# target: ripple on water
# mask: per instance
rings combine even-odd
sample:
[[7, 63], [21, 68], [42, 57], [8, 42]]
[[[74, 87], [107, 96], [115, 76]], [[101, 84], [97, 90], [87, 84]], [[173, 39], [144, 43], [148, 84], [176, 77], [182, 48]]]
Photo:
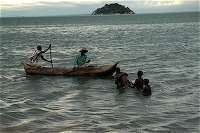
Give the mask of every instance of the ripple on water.
[[[194, 13], [185, 13], [183, 14], [153, 14], [132, 16], [128, 15], [123, 16], [119, 15], [109, 16], [95, 16], [28, 18], [6, 18], [7, 20], [11, 19], [14, 25], [4, 26], [0, 29], [2, 33], [0, 59], [1, 60], [0, 75], [1, 86], [0, 91], [0, 130], [3, 132], [96, 132], [127, 132], [146, 133], [159, 132], [157, 133], [179, 132], [183, 133], [190, 132], [198, 132], [199, 125], [199, 49], [198, 20], [193, 20]], [[134, 81], [137, 77], [137, 70], [144, 70], [143, 78], [149, 78], [152, 89], [152, 96], [148, 97], [144, 97], [132, 89], [129, 88], [122, 92], [118, 91], [115, 86], [113, 77], [104, 79], [83, 77], [58, 77], [31, 75], [26, 75], [20, 61], [28, 61], [28, 57], [33, 53], [37, 45], [41, 45], [46, 49], [50, 42], [52, 45], [52, 54], [54, 67], [73, 67], [73, 61], [78, 52], [81, 47], [85, 47], [89, 49], [88, 56], [91, 60], [91, 64], [103, 65], [116, 61], [121, 61], [118, 65], [121, 69], [129, 74], [130, 80]], [[50, 59], [48, 51], [43, 57]], [[43, 63], [44, 66], [50, 66], [50, 63]], [[23, 24], [17, 23], [23, 20]]]

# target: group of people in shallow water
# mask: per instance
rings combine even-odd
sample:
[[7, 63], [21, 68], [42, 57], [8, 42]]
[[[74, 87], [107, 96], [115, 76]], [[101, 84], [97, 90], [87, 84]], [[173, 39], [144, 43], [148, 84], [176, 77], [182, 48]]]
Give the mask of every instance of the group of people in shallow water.
[[[151, 95], [151, 87], [149, 85], [149, 80], [147, 79], [143, 79], [142, 77], [143, 73], [142, 71], [138, 71], [137, 73], [137, 77], [139, 77], [132, 83], [128, 78], [128, 74], [124, 72], [121, 72], [120, 68], [118, 67], [116, 67], [116, 73], [114, 77], [115, 77], [115, 84], [116, 84], [118, 89], [121, 90], [125, 89], [126, 87], [135, 88], [136, 88], [138, 92], [141, 92], [144, 96], [148, 96]], [[77, 56], [74, 62], [74, 69], [76, 66], [79, 67], [90, 62], [90, 59], [88, 59], [86, 54], [88, 51], [87, 49], [83, 47], [79, 52], [80, 52], [80, 55]], [[44, 53], [50, 49], [51, 47], [51, 43], [48, 48], [46, 50], [42, 51], [42, 47], [41, 46], [37, 46], [37, 50], [34, 53], [30, 58], [30, 62], [35, 65], [36, 65], [39, 59], [40, 58], [44, 60], [45, 61], [52, 63], [52, 59], [51, 61], [49, 61], [43, 57], [42, 53]]]
[[138, 77], [134, 82], [133, 84], [128, 78], [128, 74], [124, 72], [121, 72], [120, 68], [118, 66], [116, 69], [115, 80], [115, 84], [116, 84], [118, 89], [121, 90], [125, 89], [126, 87], [135, 88], [136, 88], [137, 91], [142, 93], [142, 95], [146, 96], [150, 96], [152, 92], [151, 93], [151, 88], [149, 84], [149, 79], [143, 79], [142, 77], [143, 73], [142, 71], [138, 71], [137, 73], [137, 77]]

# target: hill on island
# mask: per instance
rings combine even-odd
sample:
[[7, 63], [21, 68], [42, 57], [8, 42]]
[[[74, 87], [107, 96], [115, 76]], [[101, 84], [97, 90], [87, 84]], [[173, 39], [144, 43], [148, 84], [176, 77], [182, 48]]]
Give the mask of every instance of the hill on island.
[[111, 4], [107, 4], [101, 8], [99, 8], [92, 13], [92, 15], [102, 15], [117, 14], [135, 14], [131, 9], [130, 11], [129, 7], [126, 7], [117, 3], [113, 3]]

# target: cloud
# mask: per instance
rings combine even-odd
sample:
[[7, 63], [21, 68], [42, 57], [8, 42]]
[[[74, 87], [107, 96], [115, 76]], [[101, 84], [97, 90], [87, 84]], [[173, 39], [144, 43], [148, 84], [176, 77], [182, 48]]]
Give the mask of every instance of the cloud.
[[150, 7], [157, 7], [172, 6], [176, 6], [181, 5], [184, 1], [179, 0], [175, 0], [173, 1], [138, 1], [134, 2], [137, 3], [135, 4], [139, 6]]
[[81, 5], [90, 4], [108, 3], [118, 2], [125, 3], [133, 3], [138, 6], [149, 7], [159, 7], [174, 6], [178, 6], [183, 4], [186, 2], [193, 2], [196, 0], [186, 0], [188, 1], [182, 0], [145, 0], [141, 0], [143, 1], [137, 0], [124, 0], [126, 1], [118, 0], [114, 1], [104, 0], [2, 0], [1, 5], [1, 9], [5, 10], [6, 9], [13, 10], [17, 9], [33, 7], [42, 6], [50, 6], [54, 5], [61, 6], [66, 6], [68, 7]]
[[47, 6], [56, 5], [63, 6], [64, 3], [66, 7], [67, 6], [73, 6], [83, 4], [92, 4], [101, 2], [103, 0], [3, 0], [1, 3], [1, 9], [5, 10], [6, 9], [12, 9], [10, 10], [18, 9], [26, 7], [41, 6]]
[[4, 4], [4, 7], [7, 6], [9, 7], [2, 10], [1, 16], [3, 17], [6, 16], [12, 17], [12, 16], [16, 17], [21, 16], [53, 16], [66, 15], [85, 14], [91, 14], [98, 6], [99, 8], [98, 1], [89, 2], [88, 0], [75, 1], [75, 2], [69, 0], [61, 1], [57, 1], [57, 2], [47, 0], [49, 1], [39, 1], [34, 3], [28, 2], [30, 3], [22, 3], [15, 5], [14, 4], [8, 5]]
[[197, 0], [186, 0], [188, 1], [182, 0], [167, 0], [169, 1], [163, 0], [152, 0], [140, 1], [136, 0], [138, 1], [130, 1], [123, 4], [125, 4], [136, 13], [154, 13], [171, 12], [180, 12], [195, 11], [199, 11], [199, 1]]

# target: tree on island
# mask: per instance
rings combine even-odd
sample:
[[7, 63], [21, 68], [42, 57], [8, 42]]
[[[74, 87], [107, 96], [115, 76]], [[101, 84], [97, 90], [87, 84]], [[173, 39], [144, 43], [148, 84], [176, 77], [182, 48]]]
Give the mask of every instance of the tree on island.
[[107, 4], [101, 8], [99, 8], [92, 13], [92, 15], [97, 15], [101, 14], [105, 15], [114, 14], [136, 14], [131, 10], [130, 10], [128, 6], [126, 9], [126, 7], [117, 3], [112, 3], [108, 5], [109, 4]]

